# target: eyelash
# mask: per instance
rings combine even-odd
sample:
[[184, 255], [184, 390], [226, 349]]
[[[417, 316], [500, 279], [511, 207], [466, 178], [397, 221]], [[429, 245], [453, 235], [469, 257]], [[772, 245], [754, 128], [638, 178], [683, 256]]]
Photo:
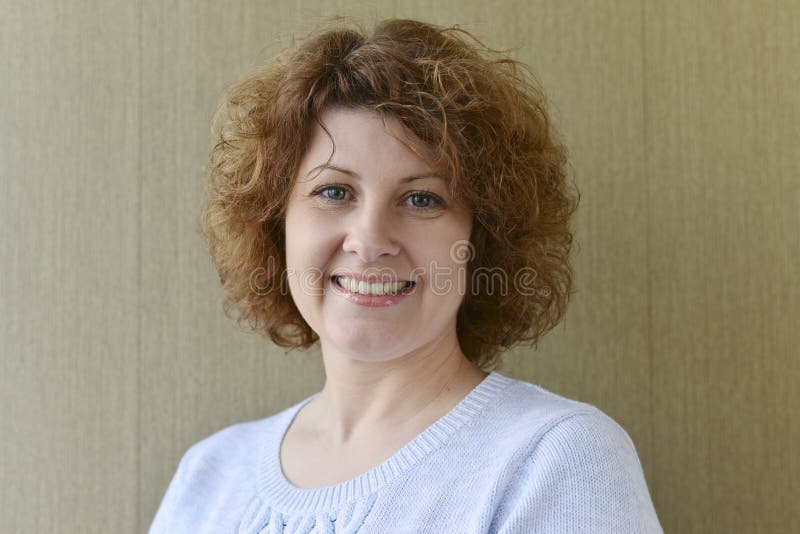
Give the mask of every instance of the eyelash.
[[[426, 197], [432, 200], [431, 206], [425, 207], [412, 206], [412, 210], [417, 211], [431, 211], [443, 207], [444, 203], [440, 197], [431, 192], [423, 190], [418, 190], [407, 193], [406, 199], [411, 197], [418, 196]], [[314, 189], [309, 195], [313, 197], [319, 197], [323, 203], [337, 203], [343, 201], [343, 199], [333, 199], [320, 194], [330, 190], [343, 190], [349, 193], [349, 188], [341, 184], [328, 184]]]

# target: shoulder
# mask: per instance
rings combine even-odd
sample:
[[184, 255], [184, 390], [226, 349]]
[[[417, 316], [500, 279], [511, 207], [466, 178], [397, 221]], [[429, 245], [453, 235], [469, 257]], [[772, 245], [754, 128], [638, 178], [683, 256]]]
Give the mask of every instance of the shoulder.
[[281, 423], [294, 407], [290, 407], [265, 418], [240, 422], [229, 425], [198, 441], [188, 448], [181, 459], [179, 468], [185, 476], [193, 473], [200, 474], [204, 472], [225, 470], [229, 471], [236, 470], [237, 466], [246, 469], [250, 469], [258, 463], [262, 445], [267, 438], [280, 431]]
[[539, 386], [518, 381], [509, 390], [511, 397], [505, 405], [518, 406], [518, 420], [510, 422], [522, 439], [517, 443], [514, 461], [509, 464], [505, 479], [508, 483], [504, 492], [499, 514], [494, 520], [499, 532], [515, 532], [565, 530], [576, 532], [661, 532], [636, 449], [629, 435], [619, 423], [595, 406], [558, 395]]
[[508, 389], [509, 396], [504, 404], [511, 414], [506, 414], [513, 433], [521, 439], [517, 446], [519, 461], [529, 463], [529, 469], [550, 465], [554, 468], [559, 465], [573, 469], [583, 466], [586, 476], [601, 465], [641, 470], [636, 448], [628, 433], [616, 420], [594, 405], [559, 395], [540, 386], [516, 379]]
[[578, 446], [612, 444], [624, 447], [633, 446], [631, 439], [622, 426], [613, 418], [596, 406], [588, 403], [566, 398], [536, 385], [540, 402], [542, 399], [552, 415], [543, 429], [542, 438], [548, 437], [550, 441], [557, 438], [565, 439]]
[[527, 457], [528, 471], [547, 472], [549, 476], [559, 477], [568, 474], [572, 477], [593, 477], [602, 472], [631, 475], [641, 473], [641, 467], [636, 448], [627, 432], [611, 417], [596, 407], [591, 410], [569, 413], [552, 421], [529, 445]]
[[622, 427], [612, 418], [594, 405], [559, 395], [541, 386], [516, 379], [508, 379], [509, 383], [501, 399], [493, 408], [492, 416], [499, 424], [497, 431], [499, 439], [513, 440], [519, 453], [527, 457], [531, 455], [545, 436], [571, 440], [576, 444], [585, 443], [587, 439], [604, 440], [612, 439], [617, 442], [629, 442], [630, 438]]

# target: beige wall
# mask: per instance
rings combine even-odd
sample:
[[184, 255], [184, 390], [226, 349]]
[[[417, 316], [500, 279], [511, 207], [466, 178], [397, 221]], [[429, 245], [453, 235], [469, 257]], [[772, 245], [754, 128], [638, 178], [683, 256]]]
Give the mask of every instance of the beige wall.
[[570, 146], [575, 177], [583, 196], [576, 225], [578, 291], [567, 319], [534, 350], [517, 350], [500, 371], [599, 406], [622, 424], [636, 443], [659, 516], [667, 532], [797, 532], [800, 528], [799, 485], [800, 316], [800, 3], [755, 1], [590, 1], [438, 2], [383, 2], [379, 9], [362, 2], [338, 2], [324, 8], [309, 2], [138, 2], [97, 0], [89, 2], [3, 2], [0, 8], [0, 316], [0, 447], [0, 532], [141, 532], [147, 529], [182, 453], [198, 440], [231, 423], [268, 416], [322, 387], [324, 376], [318, 352], [286, 355], [260, 337], [239, 332], [222, 314], [218, 281], [196, 230], [211, 115], [224, 87], [315, 17], [336, 12], [371, 18], [398, 16], [461, 24], [497, 47], [520, 47], [514, 55], [536, 69], [553, 102], [555, 118]]

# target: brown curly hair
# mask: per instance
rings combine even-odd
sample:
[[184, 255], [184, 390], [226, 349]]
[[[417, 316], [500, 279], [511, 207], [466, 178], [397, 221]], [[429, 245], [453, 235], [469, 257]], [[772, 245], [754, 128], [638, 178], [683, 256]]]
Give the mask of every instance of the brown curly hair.
[[[223, 307], [227, 317], [245, 322], [281, 347], [307, 349], [319, 339], [300, 314], [290, 294], [285, 270], [284, 214], [295, 175], [322, 111], [336, 106], [369, 109], [394, 118], [433, 151], [436, 167], [444, 169], [450, 189], [474, 214], [467, 292], [457, 315], [457, 336], [464, 355], [485, 371], [497, 366], [501, 351], [523, 340], [535, 342], [563, 318], [572, 290], [570, 219], [581, 198], [577, 190], [568, 186], [566, 149], [557, 141], [538, 82], [526, 66], [490, 48], [459, 26], [443, 27], [412, 20], [383, 20], [370, 32], [338, 16], [263, 67], [257, 69], [231, 87], [215, 115], [213, 131], [217, 142], [210, 152], [201, 230], [227, 296]], [[481, 291], [473, 276], [476, 272], [513, 274], [513, 291]], [[521, 273], [525, 288], [518, 287]]]

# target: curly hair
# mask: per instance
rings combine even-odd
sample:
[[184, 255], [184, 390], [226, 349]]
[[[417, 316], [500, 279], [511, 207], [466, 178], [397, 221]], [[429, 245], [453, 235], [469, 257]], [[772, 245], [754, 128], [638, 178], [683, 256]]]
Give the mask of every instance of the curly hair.
[[[573, 286], [570, 221], [581, 195], [567, 183], [567, 156], [548, 115], [545, 96], [527, 66], [489, 47], [458, 26], [444, 27], [413, 20], [390, 19], [377, 23], [371, 32], [338, 16], [288, 50], [231, 86], [214, 116], [214, 144], [206, 169], [206, 200], [200, 226], [226, 295], [225, 316], [243, 322], [285, 349], [307, 349], [320, 339], [299, 313], [289, 291], [285, 265], [284, 226], [286, 205], [299, 165], [322, 112], [335, 106], [366, 109], [396, 118], [401, 125], [429, 147], [452, 192], [470, 208], [473, 217], [467, 291], [457, 315], [457, 336], [464, 356], [486, 371], [498, 365], [501, 352], [522, 341], [535, 342], [563, 319]], [[474, 273], [513, 273], [514, 291], [481, 290]]]

